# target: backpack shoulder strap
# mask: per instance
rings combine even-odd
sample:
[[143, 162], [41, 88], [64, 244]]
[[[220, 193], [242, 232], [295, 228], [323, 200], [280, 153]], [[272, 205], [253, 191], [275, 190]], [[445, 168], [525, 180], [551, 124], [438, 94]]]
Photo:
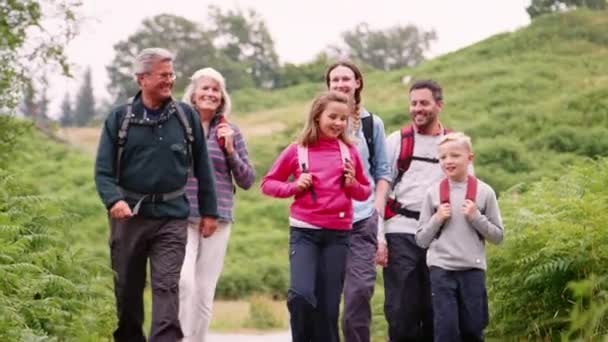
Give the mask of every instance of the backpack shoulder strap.
[[298, 165], [303, 173], [305, 173], [309, 171], [308, 160], [308, 148], [309, 147], [298, 144], [297, 149]]
[[338, 143], [339, 145], [341, 158], [343, 165], [345, 164], [347, 160], [352, 160], [351, 157], [349, 148], [347, 144], [340, 139], [338, 139]]
[[471, 175], [468, 175], [467, 180], [467, 187], [466, 196], [465, 198], [470, 200], [474, 202], [476, 201], [478, 182], [477, 178]]
[[[467, 178], [467, 186], [465, 198], [475, 202], [476, 196], [477, 195], [478, 181], [474, 176], [468, 175]], [[449, 193], [450, 193], [449, 181], [447, 177], [441, 181], [440, 186], [440, 203], [450, 203]]]
[[131, 119], [134, 115], [132, 113], [132, 106], [134, 98], [132, 97], [128, 99], [124, 115], [120, 124], [118, 134], [117, 144], [116, 165], [116, 181], [118, 185], [120, 177], [121, 165], [122, 155], [127, 141], [128, 131]]
[[399, 156], [397, 162], [398, 174], [394, 184], [395, 185], [400, 181], [404, 173], [409, 169], [413, 155], [414, 147], [414, 130], [413, 125], [410, 125], [401, 129], [401, 138], [400, 151]]
[[442, 204], [446, 203], [450, 203], [450, 189], [449, 182], [448, 178], [445, 178], [441, 181], [439, 191], [440, 189], [440, 203]]
[[194, 140], [193, 131], [189, 121], [182, 107], [176, 101], [172, 104], [175, 106], [178, 118], [186, 134], [187, 141], [191, 144], [195, 141]]
[[[216, 138], [218, 145], [222, 151], [226, 154], [225, 139], [226, 138], [217, 136], [217, 130], [216, 132]], [[217, 119], [217, 124], [228, 123], [224, 115], [219, 115], [219, 116]]]
[[194, 140], [193, 131], [189, 121], [182, 107], [176, 102], [172, 102], [176, 110], [178, 119], [183, 128], [185, 132], [187, 142], [189, 161], [189, 166], [193, 166], [193, 160], [192, 145], [194, 144]]
[[369, 154], [369, 158], [368, 159], [370, 167], [370, 173], [373, 178], [375, 167], [374, 163], [375, 159], [374, 137], [373, 122], [373, 113], [369, 112], [370, 115], [361, 119], [362, 125], [362, 129], [366, 142]]

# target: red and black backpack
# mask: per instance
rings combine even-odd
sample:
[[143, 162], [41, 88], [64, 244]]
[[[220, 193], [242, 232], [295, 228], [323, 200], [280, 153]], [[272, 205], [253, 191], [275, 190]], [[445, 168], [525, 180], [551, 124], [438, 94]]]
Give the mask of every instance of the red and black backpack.
[[[410, 167], [412, 160], [417, 160], [434, 163], [439, 163], [438, 159], [413, 156], [414, 149], [415, 137], [414, 125], [411, 124], [401, 129], [401, 138], [400, 151], [397, 163], [397, 167], [398, 171], [397, 176], [393, 182], [392, 189], [400, 182], [403, 175]], [[419, 212], [413, 211], [403, 208], [396, 198], [392, 198], [388, 197], [385, 207], [384, 219], [387, 220], [397, 215], [401, 215], [412, 218], [417, 219], [419, 218]], [[443, 127], [443, 133], [444, 135], [453, 131]]]

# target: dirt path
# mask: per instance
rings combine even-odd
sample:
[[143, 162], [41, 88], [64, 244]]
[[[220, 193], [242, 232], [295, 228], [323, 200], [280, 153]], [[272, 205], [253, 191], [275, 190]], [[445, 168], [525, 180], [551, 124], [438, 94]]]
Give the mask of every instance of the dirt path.
[[244, 334], [230, 334], [210, 333], [208, 336], [208, 341], [211, 342], [291, 342], [291, 335], [289, 331], [284, 332], [263, 334], [250, 335]]

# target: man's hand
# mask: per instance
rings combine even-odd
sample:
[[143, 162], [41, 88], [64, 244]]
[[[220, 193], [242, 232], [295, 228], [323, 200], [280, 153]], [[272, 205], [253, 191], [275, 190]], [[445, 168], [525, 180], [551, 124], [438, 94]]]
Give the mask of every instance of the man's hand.
[[378, 247], [376, 253], [376, 264], [377, 264], [383, 267], [387, 267], [388, 263], [388, 248], [385, 242], [378, 242]]
[[199, 224], [199, 230], [202, 236], [205, 238], [209, 237], [213, 234], [214, 234], [217, 228], [217, 219], [213, 217], [202, 217]]
[[113, 205], [110, 210], [110, 214], [111, 218], [116, 219], [125, 219], [129, 218], [133, 216], [133, 214], [128, 204], [124, 200], [120, 200]]

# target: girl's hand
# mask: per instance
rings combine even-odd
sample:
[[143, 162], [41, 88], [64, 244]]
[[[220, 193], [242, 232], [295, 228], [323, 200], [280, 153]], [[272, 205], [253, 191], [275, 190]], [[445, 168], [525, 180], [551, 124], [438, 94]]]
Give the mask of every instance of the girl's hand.
[[356, 181], [355, 176], [355, 171], [352, 162], [348, 159], [345, 160], [344, 169], [344, 183], [345, 187], [349, 187], [353, 185]]
[[309, 188], [312, 184], [312, 175], [308, 173], [302, 173], [299, 177], [296, 183], [296, 188], [298, 192], [301, 192]]
[[222, 123], [217, 126], [217, 136], [220, 138], [224, 137], [225, 141], [225, 145], [226, 153], [230, 155], [234, 152], [234, 131], [231, 126], [227, 123]]
[[436, 218], [439, 222], [443, 224], [448, 219], [451, 217], [451, 207], [449, 203], [445, 203], [440, 205], [435, 214]]

